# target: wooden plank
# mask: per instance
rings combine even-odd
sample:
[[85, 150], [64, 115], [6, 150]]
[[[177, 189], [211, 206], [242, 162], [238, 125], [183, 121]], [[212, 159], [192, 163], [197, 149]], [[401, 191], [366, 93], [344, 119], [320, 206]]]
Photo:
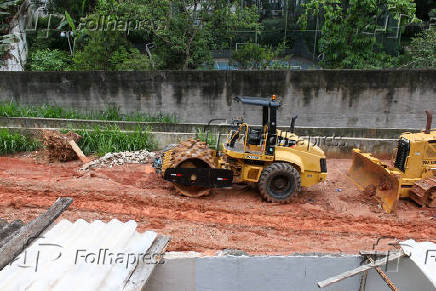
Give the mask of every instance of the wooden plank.
[[161, 262], [164, 254], [171, 237], [165, 236], [158, 236], [155, 240], [152, 245], [146, 253], [152, 256], [152, 260], [146, 260], [143, 264], [142, 262], [138, 263], [134, 270], [132, 272], [129, 277], [126, 281], [124, 285], [123, 291], [139, 291], [143, 289], [148, 281], [157, 264]]
[[79, 147], [74, 140], [69, 140], [68, 142], [79, 158], [82, 162], [84, 164], [85, 164], [91, 161], [87, 158]]
[[11, 223], [6, 225], [0, 232], [0, 247], [2, 247], [6, 242], [12, 238], [21, 227], [23, 227], [24, 223], [20, 220], [16, 220]]
[[372, 263], [360, 266], [359, 267], [349, 271], [342, 273], [338, 275], [319, 282], [317, 284], [319, 288], [323, 288], [340, 281], [371, 269], [386, 264], [386, 263], [400, 258], [404, 256], [405, 255], [403, 251], [399, 251], [398, 253], [390, 253], [388, 257], [375, 261], [375, 263]]
[[32, 240], [38, 237], [46, 228], [50, 226], [63, 211], [73, 202], [72, 198], [58, 198], [56, 202], [44, 213], [39, 216], [34, 220], [28, 224], [22, 227], [17, 234], [13, 237], [0, 248], [0, 271], [10, 262], [17, 256], [30, 244]]

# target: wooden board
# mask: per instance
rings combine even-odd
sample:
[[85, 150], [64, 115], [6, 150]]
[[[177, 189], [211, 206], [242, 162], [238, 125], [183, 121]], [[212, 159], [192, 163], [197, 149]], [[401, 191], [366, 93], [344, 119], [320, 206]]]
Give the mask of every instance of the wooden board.
[[147, 252], [149, 254], [153, 256], [153, 260], [143, 263], [138, 263], [134, 270], [132, 272], [129, 277], [126, 281], [124, 286], [123, 291], [139, 291], [144, 288], [156, 266], [160, 263], [163, 258], [163, 255], [170, 240], [170, 237], [166, 236], [158, 236], [154, 241], [152, 245]]
[[15, 235], [17, 231], [19, 231], [20, 228], [23, 227], [24, 223], [20, 220], [16, 220], [11, 223], [4, 226], [0, 231], [0, 247], [1, 247]]
[[25, 249], [32, 241], [36, 238], [48, 227], [49, 227], [64, 210], [69, 207], [73, 200], [72, 198], [58, 198], [56, 202], [44, 213], [39, 216], [34, 220], [28, 224], [24, 226], [9, 240], [0, 248], [0, 271]]
[[82, 162], [84, 164], [85, 164], [91, 161], [87, 158], [79, 147], [74, 140], [69, 140], [68, 142], [74, 151]]

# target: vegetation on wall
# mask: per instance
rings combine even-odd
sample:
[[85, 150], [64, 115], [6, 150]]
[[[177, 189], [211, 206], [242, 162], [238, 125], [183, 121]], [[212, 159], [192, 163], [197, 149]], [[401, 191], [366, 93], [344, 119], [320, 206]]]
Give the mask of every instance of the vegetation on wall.
[[[78, 143], [85, 155], [90, 155], [95, 154], [99, 156], [102, 156], [110, 152], [132, 151], [145, 150], [154, 150], [156, 145], [150, 132], [150, 128], [145, 130], [137, 129], [132, 132], [123, 132], [117, 127], [96, 127], [92, 129], [85, 129], [75, 130], [75, 132], [82, 136]], [[14, 154], [14, 153], [35, 151], [42, 148], [42, 143], [37, 140], [19, 133], [12, 132], [8, 129], [0, 129], [0, 155]], [[69, 130], [64, 130], [63, 132], [67, 132]]]
[[38, 149], [41, 145], [39, 142], [31, 138], [18, 133], [14, 133], [6, 129], [0, 129], [0, 155], [12, 154], [14, 153], [28, 151], [33, 151]]
[[177, 122], [177, 118], [172, 114], [157, 113], [153, 114], [141, 113], [140, 112], [129, 114], [121, 114], [118, 106], [108, 106], [104, 111], [98, 112], [78, 112], [77, 110], [67, 109], [57, 106], [46, 105], [38, 106], [23, 106], [13, 102], [9, 102], [7, 103], [0, 103], [0, 117], [30, 117], [53, 118], [75, 119], [94, 120], [121, 121], [152, 122], [173, 123]]
[[76, 130], [75, 132], [82, 136], [77, 145], [81, 148], [85, 155], [96, 154], [103, 157], [106, 153], [113, 152], [148, 150], [153, 150], [156, 146], [150, 133], [150, 128], [144, 131], [138, 128], [133, 132], [123, 132], [117, 127], [96, 127], [92, 129], [88, 129]]

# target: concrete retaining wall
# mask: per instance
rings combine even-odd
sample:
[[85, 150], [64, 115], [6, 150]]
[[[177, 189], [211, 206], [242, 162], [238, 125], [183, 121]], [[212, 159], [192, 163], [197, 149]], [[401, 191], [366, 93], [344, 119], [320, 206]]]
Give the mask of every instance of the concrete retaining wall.
[[[199, 131], [205, 130], [217, 133], [227, 133], [231, 130], [231, 125], [217, 125], [215, 124], [209, 125], [205, 123], [178, 123], [174, 124], [170, 123], [140, 122], [108, 121], [76, 120], [69, 119], [35, 118], [12, 118], [0, 117], [0, 127], [47, 128], [70, 128], [74, 129], [89, 128], [93, 128], [97, 126], [116, 126], [123, 130], [134, 130], [138, 127], [143, 129], [150, 128], [155, 132], [197, 133]], [[392, 139], [397, 139], [400, 134], [404, 132], [416, 132], [420, 129], [378, 128], [350, 128], [328, 127], [306, 127], [296, 126], [296, 134], [300, 136], [327, 136], [365, 138]], [[279, 127], [280, 129], [289, 130], [289, 127]]]
[[[224, 290], [231, 291], [267, 291], [271, 290], [280, 291], [321, 290], [316, 286], [317, 282], [338, 274], [358, 267], [361, 261], [360, 256], [345, 255], [341, 256], [320, 255], [306, 256], [276, 256], [238, 257], [234, 256], [214, 257], [172, 257], [170, 253], [164, 265], [158, 265], [145, 289], [147, 291], [178, 291], [182, 290], [197, 291], [220, 291]], [[401, 259], [397, 272], [386, 272], [400, 290], [419, 290], [426, 291], [434, 290], [433, 286], [410, 259]], [[341, 290], [358, 291], [360, 286], [361, 274], [329, 286], [322, 290]], [[376, 272], [372, 270], [368, 275], [366, 291], [386, 291], [390, 290]]]
[[234, 103], [232, 99], [236, 95], [262, 96], [279, 95], [282, 103], [279, 114], [279, 125], [287, 126], [292, 115], [299, 115], [298, 124], [302, 126], [321, 127], [407, 128], [422, 128], [425, 124], [424, 109], [430, 109], [436, 112], [436, 70], [355, 71], [337, 70], [315, 70], [311, 71], [170, 71], [144, 72], [0, 72], [0, 100], [15, 100], [24, 104], [51, 104], [83, 110], [103, 110], [110, 104], [119, 105], [122, 112], [174, 113], [184, 122], [206, 122], [212, 118], [224, 118], [229, 119], [242, 115], [251, 123], [259, 123], [261, 116], [259, 108]]

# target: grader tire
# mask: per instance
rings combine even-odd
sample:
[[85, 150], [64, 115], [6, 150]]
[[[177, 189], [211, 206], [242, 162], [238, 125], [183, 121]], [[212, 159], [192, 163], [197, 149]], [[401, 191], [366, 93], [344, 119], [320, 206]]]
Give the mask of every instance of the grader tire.
[[301, 178], [299, 173], [297, 169], [290, 164], [286, 163], [273, 163], [273, 164], [265, 168], [262, 173], [259, 181], [258, 188], [261, 195], [267, 202], [281, 203], [285, 204], [290, 202], [292, 198], [293, 194], [299, 192], [301, 189]]

